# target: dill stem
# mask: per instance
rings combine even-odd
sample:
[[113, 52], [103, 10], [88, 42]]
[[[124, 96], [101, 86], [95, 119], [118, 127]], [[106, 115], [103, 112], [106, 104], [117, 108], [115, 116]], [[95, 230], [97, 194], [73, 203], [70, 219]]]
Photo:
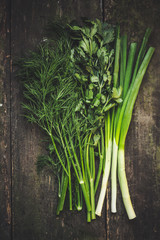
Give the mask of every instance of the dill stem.
[[63, 168], [67, 175], [69, 175], [67, 170], [60, 156], [57, 148], [52, 134], [51, 131], [49, 134], [54, 148], [57, 156]]
[[[67, 161], [68, 174], [69, 186], [68, 184], [69, 190], [69, 207], [70, 205], [69, 209], [72, 210], [72, 191], [71, 176], [71, 170], [70, 172], [71, 165], [68, 154], [66, 148], [66, 146], [65, 146], [61, 131], [60, 132], [59, 124], [57, 127], [58, 131], [61, 141], [64, 151]], [[65, 132], [63, 131], [64, 127], [62, 125], [62, 131]]]
[[[73, 142], [70, 136], [69, 135], [69, 139], [71, 146], [71, 147], [75, 161], [75, 164], [73, 160], [72, 163], [72, 164], [77, 173], [79, 177], [78, 176], [80, 186], [81, 186], [85, 201], [86, 205], [88, 211], [91, 211], [91, 206], [88, 192], [87, 191], [86, 185], [83, 178], [79, 162], [74, 148]], [[76, 169], [77, 167], [77, 171]]]
[[82, 210], [82, 195], [81, 197], [82, 194], [81, 189], [78, 181], [78, 187], [77, 185], [76, 190], [77, 202], [76, 207], [78, 211]]
[[67, 175], [65, 173], [64, 179], [62, 184], [61, 195], [59, 199], [57, 207], [56, 213], [58, 216], [61, 210], [62, 212], [64, 204], [66, 196], [66, 194], [68, 186], [68, 181], [69, 179]]

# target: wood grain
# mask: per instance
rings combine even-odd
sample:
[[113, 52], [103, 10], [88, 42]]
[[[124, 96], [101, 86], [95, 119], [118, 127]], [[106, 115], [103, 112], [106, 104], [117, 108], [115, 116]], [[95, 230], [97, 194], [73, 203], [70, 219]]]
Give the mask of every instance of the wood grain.
[[11, 240], [11, 161], [10, 154], [11, 150], [10, 143], [10, 46], [9, 48], [10, 42], [10, 10], [9, 12], [10, 2], [8, 1], [4, 1], [2, 0], [0, 6], [0, 238], [4, 240]]

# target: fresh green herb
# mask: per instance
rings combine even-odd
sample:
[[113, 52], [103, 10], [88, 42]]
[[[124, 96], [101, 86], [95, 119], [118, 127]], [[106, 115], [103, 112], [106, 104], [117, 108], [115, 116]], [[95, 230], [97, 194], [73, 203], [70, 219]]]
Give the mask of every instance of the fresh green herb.
[[[128, 187], [125, 170], [124, 150], [126, 137], [131, 120], [134, 104], [143, 78], [155, 48], [150, 48], [146, 53], [146, 46], [150, 33], [150, 29], [147, 30], [138, 54], [136, 53], [137, 43], [131, 43], [128, 52], [127, 35], [120, 37], [120, 30], [118, 27], [116, 35], [114, 26], [97, 21], [87, 21], [81, 26], [66, 25], [56, 24], [50, 29], [54, 29], [54, 34], [50, 34], [50, 39], [46, 38], [39, 46], [38, 50], [30, 53], [28, 57], [20, 60], [20, 68], [19, 75], [22, 81], [24, 88], [23, 94], [25, 99], [22, 105], [25, 112], [25, 116], [29, 121], [38, 125], [46, 133], [48, 144], [47, 151], [48, 155], [39, 156], [37, 162], [37, 170], [48, 169], [57, 176], [59, 187], [58, 195], [59, 199], [56, 213], [59, 214], [63, 209], [66, 197], [68, 191], [69, 197], [69, 210], [76, 208], [78, 211], [82, 209], [82, 202], [85, 202], [87, 213], [87, 221], [89, 222], [101, 213], [106, 192], [109, 176], [111, 171], [111, 211], [116, 213], [117, 183], [117, 172], [124, 203], [129, 219], [133, 219], [136, 216], [131, 202]], [[102, 175], [102, 181], [100, 193], [96, 209], [95, 197], [100, 181]], [[115, 37], [115, 50], [113, 47]]]

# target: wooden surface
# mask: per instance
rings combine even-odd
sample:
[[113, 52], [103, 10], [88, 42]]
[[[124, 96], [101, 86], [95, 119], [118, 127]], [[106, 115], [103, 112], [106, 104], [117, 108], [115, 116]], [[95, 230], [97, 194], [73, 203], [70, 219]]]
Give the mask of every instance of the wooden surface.
[[11, 239], [11, 146], [10, 142], [11, 138], [10, 129], [10, 121], [11, 123], [10, 115], [11, 111], [10, 92], [10, 75], [11, 77], [10, 64], [10, 23], [9, 19], [10, 17], [10, 11], [9, 4], [4, 0], [0, 1], [0, 239]]
[[[145, 0], [140, 2], [136, 0], [106, 0], [102, 1], [96, 0], [30, 0], [26, 1], [16, 0], [0, 0], [0, 103], [4, 103], [0, 110], [0, 240], [107, 240], [156, 240], [160, 238], [160, 140], [160, 115], [159, 111], [160, 105], [160, 32], [159, 24], [160, 20], [160, 1]], [[122, 202], [120, 192], [118, 194], [118, 213], [114, 215], [110, 211], [110, 186], [108, 186], [107, 198], [102, 217], [87, 225], [84, 211], [80, 213], [64, 211], [58, 218], [55, 214], [57, 199], [57, 186], [55, 178], [44, 174], [38, 177], [35, 165], [37, 156], [44, 151], [43, 134], [37, 127], [30, 125], [22, 115], [21, 101], [22, 95], [21, 87], [16, 77], [16, 69], [12, 64], [16, 57], [21, 57], [29, 48], [33, 49], [37, 44], [49, 19], [64, 16], [71, 20], [83, 17], [104, 19], [109, 22], [114, 23], [119, 22], [122, 30], [127, 32], [131, 40], [141, 39], [147, 26], [152, 27], [153, 31], [149, 44], [157, 48], [141, 87], [134, 111], [132, 121], [127, 138], [126, 151], [126, 168], [130, 191], [137, 217], [134, 221], [128, 221]]]

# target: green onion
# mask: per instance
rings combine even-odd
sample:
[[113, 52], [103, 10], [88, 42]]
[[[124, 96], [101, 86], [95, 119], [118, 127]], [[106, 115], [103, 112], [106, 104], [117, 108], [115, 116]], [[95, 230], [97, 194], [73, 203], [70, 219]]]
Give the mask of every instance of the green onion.
[[125, 164], [124, 155], [125, 141], [128, 130], [131, 120], [134, 104], [136, 100], [141, 83], [147, 68], [155, 49], [151, 47], [146, 54], [144, 59], [139, 69], [129, 96], [128, 99], [128, 103], [127, 103], [123, 118], [123, 123], [121, 129], [119, 144], [118, 159], [118, 174], [123, 200], [129, 219], [133, 219], [136, 216], [133, 209], [130, 198], [127, 181], [125, 171]]

